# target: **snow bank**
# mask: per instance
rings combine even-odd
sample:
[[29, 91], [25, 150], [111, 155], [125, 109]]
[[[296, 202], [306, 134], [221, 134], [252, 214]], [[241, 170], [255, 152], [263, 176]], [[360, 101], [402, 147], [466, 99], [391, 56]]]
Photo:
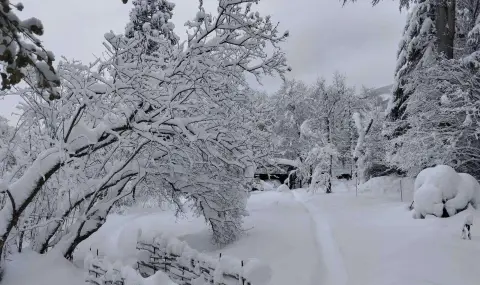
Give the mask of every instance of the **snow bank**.
[[475, 178], [468, 174], [464, 173], [458, 173], [451, 167], [444, 165], [439, 165], [434, 167], [425, 169], [419, 173], [415, 181], [414, 188], [414, 218], [423, 218], [428, 215], [433, 215], [439, 217], [448, 215], [453, 216], [458, 212], [464, 210], [470, 202], [475, 208], [480, 200], [480, 185]]
[[414, 179], [408, 177], [388, 176], [382, 176], [380, 177], [375, 177], [370, 179], [366, 182], [358, 186], [358, 191], [361, 193], [370, 194], [376, 196], [383, 196], [394, 197], [398, 199], [403, 199], [403, 201], [413, 201]]
[[179, 218], [175, 218], [175, 212], [171, 210], [164, 210], [158, 208], [154, 209], [146, 209], [142, 212], [138, 209], [125, 215], [112, 214], [107, 217], [107, 221], [99, 230], [86, 240], [81, 243], [74, 254], [74, 261], [80, 266], [90, 251], [94, 252], [98, 251], [100, 256], [103, 256], [111, 262], [120, 261], [125, 264], [131, 264], [135, 261], [136, 245], [138, 237], [137, 235], [140, 230], [142, 239], [153, 239], [155, 236], [168, 233], [174, 236], [181, 237], [188, 234], [206, 231], [205, 223], [201, 218], [196, 216], [192, 213], [188, 213]]
[[50, 253], [46, 255], [41, 255], [37, 253], [29, 251], [27, 251], [20, 254], [12, 256], [12, 261], [7, 262], [4, 277], [2, 281], [2, 285], [64, 285], [85, 285], [85, 276], [83, 271], [73, 266], [74, 265], [62, 257], [54, 254], [56, 253]]

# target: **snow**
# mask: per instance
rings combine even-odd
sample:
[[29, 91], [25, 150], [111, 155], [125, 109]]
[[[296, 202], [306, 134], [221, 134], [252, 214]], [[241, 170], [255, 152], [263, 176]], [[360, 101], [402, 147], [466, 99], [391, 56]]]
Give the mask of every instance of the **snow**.
[[464, 224], [471, 225], [473, 225], [473, 216], [472, 214], [468, 214], [465, 218]]
[[240, 267], [239, 259], [244, 262], [242, 274], [258, 283], [252, 284], [264, 284], [265, 280], [271, 279], [270, 284], [282, 285], [301, 284], [314, 284], [320, 277], [322, 267], [311, 223], [304, 206], [295, 200], [290, 190], [286, 192], [269, 191], [252, 193], [247, 206], [250, 213], [245, 222], [246, 234], [234, 244], [223, 248], [213, 245], [210, 240], [211, 236], [202, 218], [196, 218], [188, 212], [183, 218], [175, 219], [171, 210], [164, 211], [152, 209], [141, 211], [127, 212], [125, 216], [117, 215], [110, 215], [102, 228], [81, 244], [74, 257], [76, 264], [82, 264], [83, 259], [89, 255], [90, 247], [94, 253], [98, 248], [99, 255], [110, 261], [119, 260], [124, 264], [131, 262], [133, 247], [130, 242], [120, 241], [130, 233], [134, 236], [140, 228], [144, 237], [159, 234], [175, 237], [187, 242], [188, 246], [196, 250], [208, 254], [215, 260], [222, 253], [221, 265], [229, 268]]
[[56, 255], [53, 253], [45, 255], [41, 255], [37, 253], [28, 251], [12, 256], [12, 261], [7, 262], [4, 278], [2, 281], [2, 285], [59, 285], [67, 284], [72, 285], [85, 285], [85, 276], [83, 271], [75, 267], [68, 261], [61, 256]]
[[176, 285], [166, 274], [161, 271], [158, 271], [153, 275], [145, 279], [143, 285]]
[[271, 267], [257, 259], [253, 258], [249, 259], [248, 259], [243, 267], [243, 271], [242, 275], [255, 284], [268, 284], [268, 283], [272, 276], [272, 272]]
[[366, 182], [358, 186], [358, 191], [364, 195], [368, 195], [376, 197], [380, 196], [384, 198], [388, 198], [393, 199], [397, 201], [402, 200], [406, 202], [409, 202], [413, 201], [414, 178], [391, 176], [381, 176], [372, 178]]
[[147, 209], [133, 209], [123, 215], [113, 214], [108, 216], [105, 224], [94, 234], [88, 239], [81, 243], [74, 255], [74, 260], [76, 264], [82, 264], [89, 252], [98, 252], [100, 256], [103, 256], [111, 262], [120, 261], [125, 264], [130, 264], [136, 259], [136, 241], [140, 232], [143, 239], [151, 240], [156, 236], [162, 234], [170, 234], [179, 238], [189, 240], [189, 235], [193, 232], [205, 230], [204, 221], [190, 213], [181, 219], [175, 219], [173, 210]]
[[[406, 209], [407, 203], [400, 202], [400, 197], [395, 203], [389, 196], [360, 195], [356, 198], [352, 187], [349, 192], [335, 193], [334, 187], [334, 194], [312, 195], [302, 190], [297, 193], [310, 209], [311, 217], [323, 228], [330, 228], [330, 232], [320, 232], [321, 242], [330, 243], [332, 248], [338, 248], [338, 251], [331, 250], [333, 254], [324, 255], [324, 259], [331, 262], [332, 272], [338, 273], [337, 277], [346, 277], [346, 284], [357, 285], [374, 285], [397, 284], [421, 285], [430, 284], [443, 285], [456, 284], [469, 285], [478, 284], [480, 280], [480, 272], [476, 269], [480, 252], [480, 230], [472, 226], [472, 241], [461, 240], [462, 223], [469, 213], [478, 219], [480, 212], [470, 209], [448, 219], [434, 219], [414, 220]], [[344, 279], [319, 284], [342, 284]]]
[[289, 187], [287, 185], [283, 184], [279, 186], [276, 191], [279, 192], [286, 192], [290, 191]]
[[331, 231], [329, 224], [324, 220], [324, 215], [318, 207], [314, 207], [305, 200], [301, 198], [298, 191], [294, 194], [297, 201], [303, 205], [307, 211], [312, 221], [312, 226], [314, 230], [314, 236], [316, 240], [317, 250], [317, 254], [321, 255], [323, 259], [323, 263], [326, 268], [325, 276], [323, 276], [323, 284], [330, 285], [342, 285], [346, 284], [348, 276], [347, 275], [342, 256]]
[[[412, 201], [405, 198], [403, 203], [398, 193], [400, 180], [406, 193], [413, 193], [413, 180], [392, 176], [375, 178], [358, 187], [358, 196], [355, 195], [354, 181], [334, 181], [333, 194], [313, 194], [304, 189], [283, 192], [279, 191], [253, 192], [246, 206], [250, 214], [245, 221], [246, 233], [235, 243], [223, 248], [210, 244], [210, 237], [203, 220], [188, 213], [178, 219], [173, 218], [173, 210], [147, 209], [128, 210], [125, 215], [110, 214], [104, 227], [83, 243], [75, 254], [76, 263], [90, 255], [90, 248], [108, 261], [117, 261], [123, 266], [128, 265], [134, 257], [134, 245], [139, 235], [152, 237], [161, 234], [165, 236], [159, 242], [169, 242], [168, 235], [186, 242], [168, 245], [168, 252], [190, 252], [190, 247], [211, 257], [211, 260], [218, 260], [218, 274], [224, 270], [237, 270], [256, 284], [264, 284], [267, 280], [276, 285], [290, 284], [307, 285], [368, 285], [403, 284], [416, 285], [433, 284], [446, 285], [457, 284], [468, 285], [479, 284], [480, 273], [476, 268], [480, 254], [480, 229], [472, 226], [472, 241], [461, 240], [462, 225], [480, 217], [480, 212], [470, 208], [448, 219], [414, 219], [406, 207]], [[28, 284], [35, 278], [35, 272], [49, 272], [47, 267], [55, 263], [61, 272], [54, 275], [57, 281], [58, 274], [71, 275], [68, 284], [81, 285], [83, 275], [66, 261], [38, 255], [25, 253], [10, 263], [6, 275], [7, 285]], [[173, 284], [165, 274], [159, 273], [138, 284]], [[29, 262], [36, 263], [32, 275], [20, 273], [19, 268], [28, 268]], [[49, 285], [58, 284], [50, 280]]]

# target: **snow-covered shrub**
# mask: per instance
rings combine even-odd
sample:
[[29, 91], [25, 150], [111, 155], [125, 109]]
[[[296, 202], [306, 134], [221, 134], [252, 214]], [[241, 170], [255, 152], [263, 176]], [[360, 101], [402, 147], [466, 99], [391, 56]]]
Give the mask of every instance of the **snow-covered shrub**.
[[444, 165], [439, 165], [434, 167], [425, 169], [420, 172], [415, 180], [414, 189], [414, 218], [423, 218], [427, 215], [433, 215], [439, 217], [451, 216], [467, 208], [468, 204], [472, 204], [476, 208], [480, 199], [480, 185], [474, 177], [465, 173], [457, 173], [452, 167]]

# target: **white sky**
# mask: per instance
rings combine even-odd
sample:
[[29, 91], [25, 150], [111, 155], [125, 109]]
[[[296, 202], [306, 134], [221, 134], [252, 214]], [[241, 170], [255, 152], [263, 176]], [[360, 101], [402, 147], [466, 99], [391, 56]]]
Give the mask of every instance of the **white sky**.
[[[283, 47], [287, 53], [289, 64], [293, 69], [289, 77], [311, 82], [320, 76], [329, 78], [335, 71], [339, 71], [347, 76], [349, 83], [358, 86], [378, 87], [392, 83], [397, 48], [405, 21], [405, 14], [398, 11], [398, 2], [386, 0], [372, 8], [369, 0], [360, 0], [356, 3], [348, 3], [344, 8], [339, 0], [262, 0], [257, 9], [263, 14], [271, 14], [274, 20], [280, 22], [280, 27], [290, 31], [290, 37]], [[42, 38], [45, 46], [54, 52], [58, 59], [62, 55], [70, 59], [74, 58], [87, 62], [103, 51], [102, 43], [104, 33], [109, 31], [122, 32], [128, 20], [128, 14], [131, 4], [123, 5], [120, 0], [21, 0], [26, 9], [18, 15], [22, 18], [34, 16], [42, 20], [46, 31]], [[177, 34], [184, 37], [184, 22], [195, 15], [198, 5], [198, 0], [170, 0], [176, 4], [174, 19]], [[0, 100], [0, 114], [10, 119], [19, 98], [12, 97]], [[270, 92], [275, 91], [280, 85], [280, 80], [266, 79], [263, 87]], [[215, 6], [216, 0], [204, 0], [207, 9], [211, 9]]]

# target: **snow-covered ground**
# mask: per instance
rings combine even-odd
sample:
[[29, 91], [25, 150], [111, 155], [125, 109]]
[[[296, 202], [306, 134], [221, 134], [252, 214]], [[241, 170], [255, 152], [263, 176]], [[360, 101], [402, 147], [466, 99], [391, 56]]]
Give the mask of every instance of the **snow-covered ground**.
[[233, 245], [220, 249], [210, 243], [210, 234], [203, 220], [188, 215], [182, 219], [176, 219], [170, 211], [159, 212], [145, 211], [123, 216], [114, 215], [109, 217], [105, 226], [88, 240], [82, 244], [76, 256], [78, 264], [90, 249], [114, 260], [120, 259], [126, 262], [132, 260], [135, 243], [129, 238], [140, 228], [143, 234], [155, 231], [175, 236], [187, 242], [192, 248], [216, 256], [220, 253], [237, 257], [241, 259], [256, 258], [270, 265], [273, 271], [273, 275], [270, 284], [282, 285], [301, 284], [318, 284], [324, 274], [324, 267], [321, 263], [321, 254], [317, 246], [314, 230], [314, 226], [304, 206], [296, 200], [292, 192], [283, 192], [270, 191], [253, 193], [248, 204], [250, 215], [245, 222], [246, 234]]
[[[273, 274], [270, 284], [327, 285], [424, 285], [428, 284], [445, 285], [459, 284], [464, 285], [480, 284], [480, 272], [477, 268], [480, 261], [480, 226], [475, 225], [480, 219], [480, 212], [469, 209], [449, 219], [430, 218], [419, 220], [413, 219], [407, 207], [410, 203], [412, 182], [404, 181], [405, 192], [404, 201], [400, 201], [398, 178], [378, 178], [358, 188], [358, 197], [352, 183], [336, 182], [334, 186], [335, 193], [328, 195], [319, 193], [313, 194], [303, 190], [288, 192], [267, 191], [253, 193], [248, 204], [250, 215], [245, 222], [246, 234], [237, 242], [225, 248], [218, 248], [210, 243], [208, 230], [202, 219], [189, 215], [176, 219], [171, 211], [150, 209], [132, 211], [125, 216], [111, 215], [103, 229], [83, 243], [75, 257], [79, 263], [90, 249], [114, 260], [132, 261], [135, 244], [135, 234], [140, 228], [143, 234], [169, 234], [187, 242], [193, 248], [213, 256], [228, 255], [242, 259], [257, 258], [271, 266]], [[474, 214], [474, 222], [471, 241], [460, 239], [463, 220], [470, 213]], [[80, 280], [79, 273], [57, 260], [51, 264], [60, 264]], [[15, 276], [6, 274], [6, 285], [20, 285], [7, 280], [16, 280]], [[24, 263], [23, 259], [9, 265], [13, 269]], [[49, 268], [37, 267], [37, 272], [48, 272]], [[21, 284], [29, 284], [29, 280], [25, 275]], [[10, 274], [23, 274], [19, 271], [10, 270]]]
[[[351, 192], [328, 195], [319, 195], [313, 196], [303, 193], [305, 203], [314, 209], [319, 209], [314, 214], [321, 214], [320, 220], [329, 223], [335, 244], [331, 247], [339, 247], [340, 256], [336, 256], [334, 262], [345, 268], [335, 268], [339, 272], [345, 272], [347, 280], [346, 284], [365, 285], [393, 285], [458, 284], [467, 285], [480, 284], [480, 271], [476, 270], [480, 260], [480, 228], [473, 226], [472, 241], [467, 241], [460, 238], [463, 222], [467, 213], [463, 212], [451, 218], [445, 219], [436, 218], [421, 220], [413, 220], [410, 212], [406, 211], [406, 203], [392, 202], [390, 198], [375, 197], [360, 195], [356, 197]], [[475, 212], [476, 220], [480, 220], [480, 213]]]

